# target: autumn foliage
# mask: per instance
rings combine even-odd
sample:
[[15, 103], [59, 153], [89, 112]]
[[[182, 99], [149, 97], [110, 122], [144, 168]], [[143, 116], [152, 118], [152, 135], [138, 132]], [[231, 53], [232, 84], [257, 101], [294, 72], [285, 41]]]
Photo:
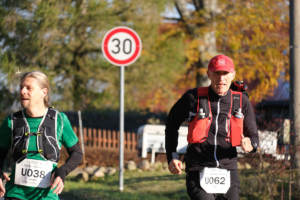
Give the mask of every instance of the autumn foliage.
[[[178, 77], [171, 90], [174, 92], [174, 97], [178, 97], [187, 89], [201, 85], [197, 79], [200, 76], [205, 76], [207, 71], [207, 60], [213, 56], [207, 51], [198, 50], [205, 44], [205, 33], [210, 32], [214, 33], [216, 38], [216, 54], [225, 54], [233, 58], [236, 68], [237, 73], [236, 80], [242, 80], [248, 83], [250, 99], [253, 102], [258, 102], [272, 95], [273, 91], [276, 87], [279, 79], [283, 79], [288, 80], [289, 60], [289, 32], [288, 5], [285, 1], [279, 0], [265, 0], [261, 1], [249, 0], [233, 0], [231, 1], [219, 1], [218, 10], [213, 20], [207, 17], [208, 13], [202, 10], [196, 11], [187, 19], [183, 22], [179, 20], [176, 26], [167, 26], [169, 31], [165, 31], [163, 35], [174, 35], [181, 38], [184, 44], [183, 48], [185, 60], [183, 67], [185, 71]], [[156, 105], [151, 105], [152, 109], [166, 110], [168, 107], [162, 107], [161, 103], [162, 97], [161, 89], [151, 92], [152, 102]], [[192, 31], [187, 29], [187, 24], [192, 27]], [[169, 101], [176, 101], [169, 98]], [[165, 37], [166, 40], [171, 37]]]
[[[245, 81], [249, 86], [250, 97], [253, 102], [257, 102], [271, 95], [280, 78], [288, 80], [289, 27], [288, 3], [284, 0], [220, 0], [216, 1], [206, 0], [168, 0], [90, 1], [35, 1], [1, 1], [0, 6], [0, 35], [2, 52], [0, 54], [0, 73], [3, 78], [0, 81], [0, 90], [4, 98], [0, 99], [0, 110], [8, 112], [10, 108], [7, 104], [16, 104], [18, 93], [18, 74], [25, 71], [40, 70], [46, 73], [50, 78], [53, 97], [52, 104], [60, 110], [78, 110], [119, 109], [119, 68], [112, 66], [103, 58], [100, 46], [104, 33], [113, 27], [123, 25], [131, 27], [138, 33], [142, 40], [142, 53], [139, 59], [125, 70], [125, 110], [143, 110], [155, 112], [167, 112], [175, 102], [187, 89], [208, 84], [206, 73], [209, 59], [219, 53], [225, 54], [233, 58], [236, 66], [237, 75], [236, 79]], [[179, 12], [173, 19], [166, 19], [166, 7]], [[207, 4], [212, 4], [217, 1], [217, 5], [207, 9]]]
[[248, 1], [239, 0], [234, 3], [223, 4], [222, 10], [226, 11], [219, 16], [219, 19], [224, 21], [224, 23], [218, 23], [217, 30], [217, 40], [220, 51], [232, 57], [236, 66], [237, 75], [236, 79], [246, 81], [249, 86], [250, 99], [256, 103], [271, 95], [274, 89], [277, 85], [280, 78], [288, 79], [289, 69], [289, 31], [288, 6], [285, 1], [280, 0]]

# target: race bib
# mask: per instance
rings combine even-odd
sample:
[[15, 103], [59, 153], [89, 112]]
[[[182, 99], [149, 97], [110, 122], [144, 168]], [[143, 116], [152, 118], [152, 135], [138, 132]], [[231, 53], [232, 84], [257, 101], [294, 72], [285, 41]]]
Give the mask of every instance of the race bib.
[[51, 173], [53, 168], [53, 163], [50, 161], [37, 160], [29, 159], [25, 159], [21, 162], [16, 164], [15, 173], [15, 184], [26, 186], [42, 188], [46, 188], [50, 186]]
[[200, 171], [200, 184], [203, 189], [208, 193], [223, 193], [221, 194], [227, 193], [227, 192], [230, 187], [230, 171], [225, 169], [215, 168], [209, 168], [205, 167], [201, 173]]

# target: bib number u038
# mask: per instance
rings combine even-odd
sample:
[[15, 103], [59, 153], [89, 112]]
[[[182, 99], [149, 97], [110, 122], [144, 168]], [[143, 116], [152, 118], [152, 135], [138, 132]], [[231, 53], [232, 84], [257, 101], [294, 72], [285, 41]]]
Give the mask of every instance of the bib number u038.
[[225, 169], [215, 168], [209, 168], [205, 167], [201, 173], [200, 171], [200, 184], [203, 189], [208, 193], [219, 193], [223, 194], [227, 193], [227, 192], [230, 187], [230, 171]]
[[53, 163], [49, 161], [37, 160], [29, 159], [25, 159], [21, 162], [16, 164], [15, 173], [15, 184], [26, 186], [44, 188], [46, 188], [50, 186], [51, 173], [53, 168]]

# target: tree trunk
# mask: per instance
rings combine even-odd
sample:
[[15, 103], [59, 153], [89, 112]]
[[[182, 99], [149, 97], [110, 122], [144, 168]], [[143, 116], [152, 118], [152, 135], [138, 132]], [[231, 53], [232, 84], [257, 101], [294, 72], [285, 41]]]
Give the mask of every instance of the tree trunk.
[[205, 10], [204, 11], [207, 15], [207, 24], [211, 24], [211, 31], [205, 33], [202, 36], [198, 34], [194, 33], [195, 25], [188, 24], [187, 19], [193, 16], [192, 15], [193, 10], [188, 9], [188, 4], [189, 0], [175, 0], [176, 6], [181, 18], [181, 20], [185, 25], [188, 32], [193, 38], [203, 42], [199, 47], [199, 59], [194, 65], [196, 68], [196, 86], [207, 86], [211, 83], [206, 74], [204, 75], [200, 73], [200, 69], [207, 68], [210, 58], [217, 54], [216, 49], [216, 44], [215, 29], [216, 23], [214, 17], [216, 13], [217, 7], [217, 0], [193, 0], [194, 5], [197, 11]]
[[[216, 23], [214, 19], [215, 15], [216, 15], [217, 5], [217, 0], [203, 0], [203, 3], [205, 12], [210, 14], [210, 18], [209, 21], [211, 21], [211, 31], [205, 33], [203, 38], [201, 39], [204, 41], [204, 45], [199, 47], [199, 49], [201, 57], [201, 65], [197, 66], [200, 68], [204, 68], [203, 67], [207, 68], [210, 59], [217, 54], [216, 49], [216, 42], [215, 29]], [[207, 86], [210, 84], [210, 80], [208, 79], [207, 75], [202, 75], [198, 73], [197, 76], [197, 86]]]
[[290, 95], [290, 103], [291, 101], [290, 113], [292, 121], [291, 131], [292, 135], [291, 134], [292, 156], [292, 164], [296, 171], [296, 182], [295, 186], [296, 190], [295, 189], [296, 194], [294, 194], [295, 197], [300, 195], [300, 170], [299, 172], [300, 164], [300, 114], [299, 116], [300, 110], [300, 78], [299, 80], [300, 72], [300, 56], [299, 58], [300, 52], [299, 48], [300, 42], [300, 38], [299, 34], [300, 28], [300, 23], [299, 19], [300, 15], [300, 0], [290, 0], [290, 48], [290, 88], [291, 86]]

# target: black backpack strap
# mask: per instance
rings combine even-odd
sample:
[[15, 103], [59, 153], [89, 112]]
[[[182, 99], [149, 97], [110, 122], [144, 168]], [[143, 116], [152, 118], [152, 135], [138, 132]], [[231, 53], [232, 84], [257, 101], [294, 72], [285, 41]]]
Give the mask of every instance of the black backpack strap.
[[39, 129], [40, 132], [43, 132], [46, 127], [51, 127], [53, 125], [53, 121], [55, 124], [56, 122], [55, 123], [56, 115], [57, 111], [50, 107], [47, 112], [44, 119], [43, 120], [43, 121], [40, 126]]
[[51, 107], [48, 108], [47, 116], [46, 117], [52, 120], [55, 120], [55, 118], [57, 111]]
[[50, 107], [47, 112], [39, 128], [38, 132], [42, 133], [37, 137], [38, 139], [38, 151], [48, 160], [58, 162], [59, 156], [59, 148], [57, 136], [57, 125], [56, 118], [58, 111], [57, 111]]
[[12, 131], [11, 152], [14, 159], [16, 161], [23, 160], [21, 159], [25, 158], [28, 151], [28, 141], [30, 133], [29, 132], [29, 128], [23, 112], [22, 110], [12, 114]]
[[234, 114], [234, 113], [239, 111], [240, 108], [242, 111], [242, 94], [244, 93], [240, 92], [234, 91], [231, 90], [232, 95], [231, 99], [232, 97], [231, 101], [232, 103], [231, 113]]
[[[200, 117], [209, 117], [211, 113], [210, 104], [208, 93], [208, 87], [199, 87], [198, 90], [198, 98], [197, 113], [199, 116]], [[203, 112], [206, 115], [202, 115]], [[201, 114], [201, 110], [199, 109], [202, 109], [202, 113]]]
[[27, 126], [26, 122], [24, 121], [24, 117], [22, 109], [21, 111], [16, 112], [12, 114], [12, 129], [15, 128], [17, 128]]

